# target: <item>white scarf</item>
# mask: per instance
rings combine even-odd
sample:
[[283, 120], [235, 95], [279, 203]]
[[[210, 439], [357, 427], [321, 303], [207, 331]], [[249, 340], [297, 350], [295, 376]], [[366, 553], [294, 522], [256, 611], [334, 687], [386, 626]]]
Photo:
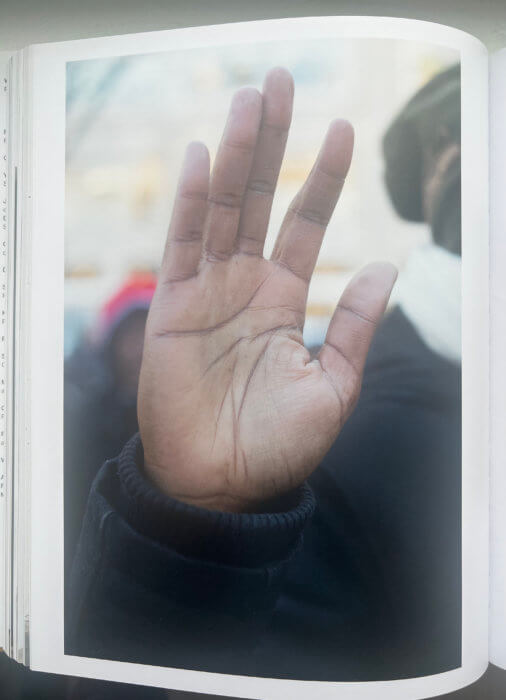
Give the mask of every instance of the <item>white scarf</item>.
[[461, 257], [431, 243], [415, 249], [400, 272], [393, 299], [400, 307], [415, 327], [423, 341], [435, 352], [456, 363], [461, 363]]

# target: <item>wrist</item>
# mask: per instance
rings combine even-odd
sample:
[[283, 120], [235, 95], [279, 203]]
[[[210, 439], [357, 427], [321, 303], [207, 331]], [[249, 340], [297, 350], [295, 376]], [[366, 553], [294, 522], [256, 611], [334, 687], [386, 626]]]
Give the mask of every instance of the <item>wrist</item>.
[[121, 486], [122, 497], [118, 502], [121, 506], [121, 512], [136, 531], [178, 551], [185, 556], [207, 559], [235, 565], [258, 566], [289, 557], [298, 546], [304, 528], [314, 512], [315, 502], [311, 489], [304, 484], [278, 498], [276, 503], [271, 502], [272, 508], [258, 512], [232, 512], [212, 510], [185, 502], [168, 495], [155, 486], [146, 473], [142, 442], [138, 433], [127, 444], [118, 458], [118, 475]]
[[186, 504], [199, 508], [203, 508], [208, 510], [235, 513], [245, 513], [258, 512], [256, 505], [252, 502], [237, 498], [230, 494], [225, 493], [218, 495], [192, 493], [188, 491], [184, 491], [172, 484], [169, 475], [169, 470], [151, 461], [144, 460], [144, 473], [149, 481], [166, 496]]
[[171, 477], [172, 469], [148, 459], [144, 455], [144, 473], [147, 479], [160, 491], [166, 496], [191, 506], [208, 510], [235, 513], [251, 513], [266, 512], [264, 508], [268, 508], [268, 504], [258, 499], [252, 499], [242, 498], [231, 493], [219, 492], [191, 491], [186, 484], [183, 486]]

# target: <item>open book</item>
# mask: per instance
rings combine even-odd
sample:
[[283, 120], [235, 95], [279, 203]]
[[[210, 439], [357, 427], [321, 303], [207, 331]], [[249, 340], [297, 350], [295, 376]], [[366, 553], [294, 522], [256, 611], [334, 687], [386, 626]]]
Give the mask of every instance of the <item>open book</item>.
[[[229, 24], [33, 46], [1, 59], [0, 125], [2, 136], [0, 519], [1, 605], [0, 644], [9, 656], [37, 671], [252, 698], [424, 698], [449, 692], [479, 679], [490, 661], [506, 669], [506, 364], [505, 266], [506, 262], [506, 51], [491, 56], [477, 39], [453, 28], [403, 19], [325, 17]], [[238, 369], [258, 341], [262, 350], [242, 376]], [[394, 275], [390, 264], [366, 266], [377, 260], [395, 264], [400, 273], [383, 316]], [[211, 150], [213, 170], [207, 181], [205, 147], [191, 142], [204, 141]], [[284, 393], [288, 374], [295, 393]], [[227, 419], [235, 437], [227, 443]], [[258, 318], [271, 313], [265, 330]]]

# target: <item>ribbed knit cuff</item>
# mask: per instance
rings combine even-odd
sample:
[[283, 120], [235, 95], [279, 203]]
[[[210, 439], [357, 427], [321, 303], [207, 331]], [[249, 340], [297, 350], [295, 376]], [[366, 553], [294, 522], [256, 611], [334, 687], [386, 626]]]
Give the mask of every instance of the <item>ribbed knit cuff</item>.
[[261, 513], [232, 513], [216, 511], [194, 506], [169, 497], [155, 487], [144, 475], [143, 445], [137, 433], [125, 446], [118, 460], [118, 473], [123, 498], [120, 506], [126, 519], [138, 532], [186, 556], [234, 566], [258, 567], [289, 558], [300, 543], [303, 530], [315, 510], [315, 500], [312, 490], [305, 484], [287, 494], [271, 507], [273, 512]]

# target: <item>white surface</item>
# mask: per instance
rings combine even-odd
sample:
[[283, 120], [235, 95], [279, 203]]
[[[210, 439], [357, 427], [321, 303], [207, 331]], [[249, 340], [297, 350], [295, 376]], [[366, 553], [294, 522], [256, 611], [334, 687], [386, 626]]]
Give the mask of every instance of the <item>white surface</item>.
[[490, 583], [490, 661], [506, 669], [506, 438], [506, 275], [506, 211], [505, 198], [506, 174], [506, 49], [493, 56], [491, 63], [490, 136], [491, 208], [491, 415], [491, 457], [490, 492], [491, 496]]
[[[37, 670], [242, 697], [338, 698], [345, 700], [364, 698], [415, 699], [445, 693], [473, 681], [485, 671], [488, 660], [488, 305], [488, 251], [487, 230], [488, 175], [487, 152], [488, 126], [488, 57], [483, 46], [473, 38], [450, 28], [411, 21], [362, 18], [326, 18], [320, 19], [289, 20], [165, 32], [35, 47], [33, 53], [34, 158], [32, 315], [33, 322], [32, 355], [32, 515], [31, 664]], [[65, 101], [65, 61], [130, 53], [150, 52], [219, 43], [301, 36], [373, 36], [422, 40], [459, 49], [462, 57], [463, 279], [463, 648], [462, 668], [436, 676], [410, 680], [362, 684], [289, 681], [226, 675], [63, 656], [63, 432], [63, 237]]]
[[436, 22], [454, 27], [475, 35], [493, 51], [506, 45], [506, 16], [504, 0], [450, 0], [446, 2], [439, 0], [313, 0], [258, 0], [252, 2], [229, 0], [117, 0], [110, 2], [99, 0], [3, 0], [0, 4], [0, 48], [21, 49], [32, 43], [57, 41], [222, 23], [313, 15], [370, 15], [384, 17], [401, 17]]

